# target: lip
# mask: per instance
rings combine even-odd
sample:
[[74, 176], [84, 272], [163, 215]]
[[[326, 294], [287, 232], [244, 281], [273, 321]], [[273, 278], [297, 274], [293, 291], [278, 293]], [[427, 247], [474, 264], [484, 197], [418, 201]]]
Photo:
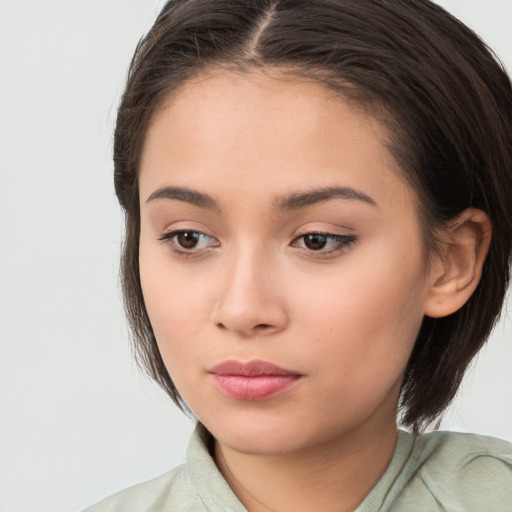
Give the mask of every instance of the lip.
[[217, 365], [209, 370], [215, 385], [222, 393], [232, 398], [245, 401], [259, 401], [271, 398], [289, 389], [300, 381], [302, 375], [297, 372], [285, 369], [267, 361], [255, 360], [245, 362], [233, 360], [228, 360]]

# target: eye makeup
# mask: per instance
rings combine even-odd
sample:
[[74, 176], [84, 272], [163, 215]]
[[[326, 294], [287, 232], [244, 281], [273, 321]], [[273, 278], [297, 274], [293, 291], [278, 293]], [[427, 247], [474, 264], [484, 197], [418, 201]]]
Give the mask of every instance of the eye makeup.
[[[344, 235], [320, 231], [312, 231], [301, 234], [293, 239], [290, 245], [312, 255], [319, 257], [327, 257], [339, 254], [347, 250], [356, 242], [357, 238], [355, 235]], [[178, 229], [163, 233], [157, 238], [162, 242], [175, 254], [186, 257], [202, 255], [212, 249], [220, 246], [220, 242], [215, 238], [201, 231], [189, 229]]]

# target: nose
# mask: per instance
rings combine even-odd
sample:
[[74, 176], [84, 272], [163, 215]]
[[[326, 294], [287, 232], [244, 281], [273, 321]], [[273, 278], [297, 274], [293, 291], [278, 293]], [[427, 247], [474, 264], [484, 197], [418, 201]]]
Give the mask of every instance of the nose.
[[222, 282], [216, 306], [213, 312], [213, 320], [219, 329], [235, 334], [243, 338], [249, 338], [257, 336], [266, 336], [278, 333], [286, 328], [288, 319], [282, 286], [278, 282], [279, 269], [260, 254], [247, 251], [244, 255], [240, 254], [231, 261], [226, 263], [226, 268], [221, 277]]

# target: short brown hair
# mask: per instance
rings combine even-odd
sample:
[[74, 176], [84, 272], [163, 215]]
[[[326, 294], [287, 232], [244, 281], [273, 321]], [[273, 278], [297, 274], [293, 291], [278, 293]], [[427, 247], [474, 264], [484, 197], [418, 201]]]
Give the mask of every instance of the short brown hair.
[[486, 211], [492, 221], [493, 237], [478, 288], [458, 312], [439, 319], [425, 317], [404, 377], [400, 404], [403, 423], [418, 432], [441, 415], [455, 395], [469, 363], [484, 344], [499, 317], [509, 282], [512, 246], [512, 87], [503, 66], [476, 34], [436, 4], [426, 0], [171, 0], [166, 4], [149, 33], [139, 43], [131, 64], [126, 87], [118, 113], [114, 144], [115, 190], [126, 215], [126, 233], [122, 264], [122, 276], [125, 306], [140, 362], [182, 408], [183, 403], [163, 363], [145, 307], [140, 282], [138, 260], [140, 220], [138, 189], [138, 167], [147, 129], [156, 109], [192, 78], [214, 66], [239, 71], [275, 67], [296, 76], [315, 80], [364, 107], [387, 126], [391, 138], [390, 148], [405, 177], [418, 194], [426, 244], [432, 248], [436, 228], [447, 223], [470, 206]]

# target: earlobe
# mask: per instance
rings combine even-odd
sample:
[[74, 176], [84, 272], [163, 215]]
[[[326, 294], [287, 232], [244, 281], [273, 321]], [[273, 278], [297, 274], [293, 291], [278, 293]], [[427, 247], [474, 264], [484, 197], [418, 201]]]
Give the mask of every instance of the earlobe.
[[435, 318], [443, 317], [453, 313], [462, 307], [467, 301], [475, 290], [480, 280], [483, 266], [490, 244], [492, 229], [490, 220], [486, 213], [478, 209], [470, 208], [460, 214], [440, 235], [441, 241], [437, 252], [432, 255], [428, 284], [429, 288], [425, 300], [425, 315]]

